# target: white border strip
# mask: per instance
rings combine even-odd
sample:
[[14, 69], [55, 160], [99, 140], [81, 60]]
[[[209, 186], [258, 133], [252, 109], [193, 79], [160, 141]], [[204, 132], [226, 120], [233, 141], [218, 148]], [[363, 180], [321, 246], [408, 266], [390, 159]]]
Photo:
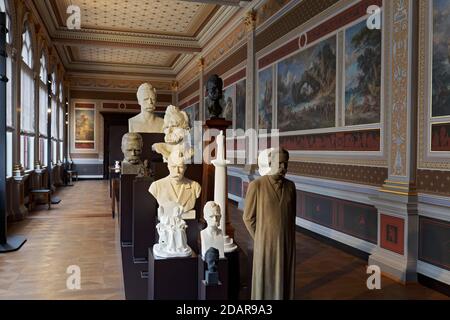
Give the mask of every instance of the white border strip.
[[417, 272], [424, 275], [444, 283], [448, 285], [450, 285], [450, 271], [443, 269], [423, 261], [419, 260], [418, 259], [417, 266]]
[[349, 246], [360, 250], [370, 254], [376, 251], [377, 245], [354, 237], [332, 229], [325, 227], [301, 218], [297, 217], [296, 220], [296, 224], [301, 227], [313, 232], [317, 233], [327, 238], [329, 238]]

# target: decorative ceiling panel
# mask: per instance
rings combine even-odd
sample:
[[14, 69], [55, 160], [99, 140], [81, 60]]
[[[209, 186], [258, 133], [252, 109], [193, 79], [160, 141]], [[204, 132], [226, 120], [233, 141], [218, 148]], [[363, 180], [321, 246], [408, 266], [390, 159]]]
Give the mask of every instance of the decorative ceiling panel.
[[171, 66], [176, 56], [176, 54], [169, 52], [145, 50], [136, 50], [102, 47], [90, 47], [86, 46], [82, 47], [74, 48], [75, 60], [82, 62], [104, 63], [111, 64], [149, 65], [163, 67], [167, 67]]
[[[193, 36], [198, 30], [215, 8], [215, 5], [181, 1], [177, 0], [64, 0], [62, 1], [56, 1], [59, 11], [60, 17], [67, 17], [66, 11], [67, 5], [76, 5], [80, 7], [81, 11], [81, 27], [84, 29], [107, 30], [125, 32], [135, 32], [164, 34], [186, 36]], [[62, 19], [59, 21], [64, 21], [67, 19]]]

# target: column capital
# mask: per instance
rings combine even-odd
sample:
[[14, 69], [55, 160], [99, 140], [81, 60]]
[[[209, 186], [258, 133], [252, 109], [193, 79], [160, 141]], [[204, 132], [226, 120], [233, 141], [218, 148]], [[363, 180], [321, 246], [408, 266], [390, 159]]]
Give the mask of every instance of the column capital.
[[177, 92], [179, 87], [179, 85], [178, 81], [172, 81], [171, 85], [171, 89], [173, 92]]
[[251, 32], [255, 30], [256, 28], [256, 22], [257, 14], [255, 10], [253, 9], [252, 9], [245, 14], [244, 18], [244, 22], [247, 32]]
[[199, 72], [203, 72], [205, 63], [205, 61], [203, 57], [199, 57], [201, 58], [198, 58], [197, 63], [197, 65]]

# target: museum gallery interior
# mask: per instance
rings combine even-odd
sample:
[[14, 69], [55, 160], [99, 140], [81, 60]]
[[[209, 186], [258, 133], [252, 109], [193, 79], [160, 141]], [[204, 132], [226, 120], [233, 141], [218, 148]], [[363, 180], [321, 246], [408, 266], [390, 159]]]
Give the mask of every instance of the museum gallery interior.
[[450, 299], [450, 0], [0, 0], [0, 300], [187, 300], [422, 299]]

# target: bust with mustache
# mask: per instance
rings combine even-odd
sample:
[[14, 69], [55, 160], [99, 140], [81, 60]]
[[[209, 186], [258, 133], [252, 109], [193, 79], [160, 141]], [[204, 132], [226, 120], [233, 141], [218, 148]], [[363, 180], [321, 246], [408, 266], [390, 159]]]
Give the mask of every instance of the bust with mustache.
[[155, 115], [154, 112], [156, 108], [156, 89], [149, 83], [144, 83], [138, 88], [137, 95], [138, 102], [141, 107], [141, 113], [134, 117], [129, 120], [129, 132], [148, 133], [163, 133], [163, 119]]

